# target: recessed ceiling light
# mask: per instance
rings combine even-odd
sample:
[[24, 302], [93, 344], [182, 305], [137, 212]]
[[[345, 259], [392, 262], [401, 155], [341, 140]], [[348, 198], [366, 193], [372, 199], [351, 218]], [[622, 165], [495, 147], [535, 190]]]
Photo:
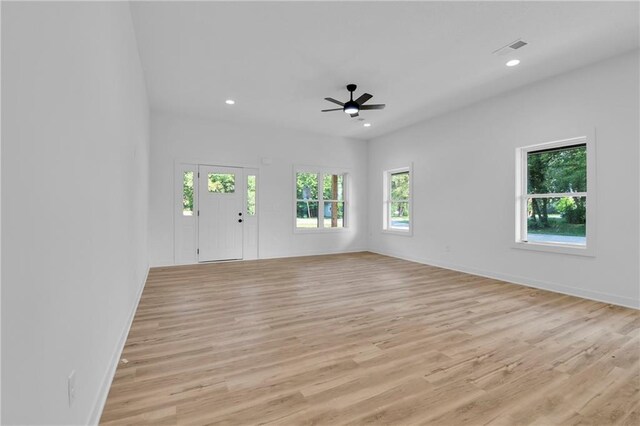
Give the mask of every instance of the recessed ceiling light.
[[235, 104], [235, 101], [231, 99], [227, 99], [225, 102], [226, 104], [231, 105]]
[[520, 62], [520, 60], [516, 59], [511, 59], [513, 60], [509, 60], [506, 64], [506, 66], [511, 67], [518, 65]]
[[364, 123], [363, 126], [366, 127], [371, 127], [371, 123]]

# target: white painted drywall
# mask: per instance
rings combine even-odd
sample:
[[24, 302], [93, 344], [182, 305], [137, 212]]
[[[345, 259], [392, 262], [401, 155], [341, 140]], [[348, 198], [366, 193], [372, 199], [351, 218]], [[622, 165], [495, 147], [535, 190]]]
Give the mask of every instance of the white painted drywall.
[[[1, 243], [0, 246], [0, 367], [2, 364], [2, 340], [1, 336], [2, 324], [1, 318], [2, 318], [1, 310], [2, 302], [1, 304], [2, 299], [1, 294], [2, 296], [2, 279], [1, 266], [2, 262], [1, 251]], [[2, 132], [1, 119], [0, 120], [0, 188], [1, 186], [1, 142], [2, 138], [1, 136]], [[0, 424], [2, 417], [2, 391], [1, 393], [2, 386], [0, 385]], [[0, 199], [0, 236], [2, 235], [1, 228], [1, 196]], [[2, 8], [0, 4], [0, 24], [2, 20]], [[2, 368], [0, 368], [0, 384], [2, 383]], [[0, 101], [0, 117], [2, 117], [2, 104]], [[2, 44], [2, 36], [0, 30], [0, 47]], [[0, 83], [0, 100], [1, 98], [1, 85]], [[0, 77], [1, 75], [1, 69], [0, 71]]]
[[[639, 61], [638, 50], [534, 84], [370, 141], [369, 150], [369, 176], [370, 248], [374, 251], [534, 286], [631, 306], [639, 307], [639, 202], [637, 197], [639, 186]], [[515, 151], [517, 147], [583, 135], [585, 129], [594, 129], [597, 134], [597, 256], [589, 257], [537, 252], [514, 249]], [[411, 161], [414, 167], [414, 237], [382, 234], [382, 175], [384, 169], [406, 165]]]
[[[87, 424], [101, 404], [129, 317], [147, 273], [148, 143], [149, 117], [146, 92], [128, 4], [111, 2], [65, 3], [2, 2], [2, 417], [2, 424]], [[67, 399], [67, 375], [76, 370], [76, 401], [70, 408]]]
[[[367, 149], [366, 142], [269, 127], [241, 125], [217, 121], [182, 118], [170, 114], [153, 112], [151, 119], [150, 206], [150, 256], [152, 265], [170, 265], [174, 263], [174, 203], [179, 202], [174, 195], [174, 164], [178, 162], [251, 167], [259, 168], [259, 257], [263, 258], [331, 253], [366, 249], [367, 211]], [[336, 166], [350, 170], [350, 227], [342, 231], [311, 234], [293, 233], [293, 165]], [[263, 157], [271, 160], [270, 164], [263, 164]]]

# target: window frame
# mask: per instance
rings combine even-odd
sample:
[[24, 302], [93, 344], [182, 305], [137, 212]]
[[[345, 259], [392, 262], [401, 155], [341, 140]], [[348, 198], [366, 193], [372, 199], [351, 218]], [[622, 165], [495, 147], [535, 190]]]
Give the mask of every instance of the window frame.
[[[310, 166], [295, 166], [293, 172], [293, 229], [294, 233], [311, 233], [344, 232], [349, 230], [350, 221], [349, 192], [350, 172], [345, 169]], [[304, 201], [297, 198], [297, 173], [309, 173], [318, 175], [318, 199], [309, 201], [318, 202], [318, 217], [322, 211], [322, 219], [324, 219], [324, 204], [337, 201], [343, 203], [343, 226], [334, 228], [332, 227], [324, 227], [324, 220], [318, 219], [318, 227], [314, 228], [301, 228], [297, 227], [297, 203]], [[324, 200], [324, 175], [342, 175], [342, 192], [343, 200]]]
[[[596, 252], [596, 230], [597, 226], [596, 215], [596, 165], [595, 158], [596, 154], [594, 133], [582, 136], [558, 140], [516, 148], [516, 155], [515, 239], [514, 248], [520, 249], [594, 257]], [[527, 241], [527, 229], [528, 211], [527, 202], [529, 198], [554, 197], [565, 197], [568, 193], [534, 194], [528, 194], [528, 154], [537, 151], [552, 149], [568, 148], [577, 145], [585, 145], [587, 158], [586, 166], [587, 180], [586, 191], [582, 192], [570, 193], [574, 196], [584, 196], [586, 200], [586, 226], [585, 230], [586, 242], [585, 246], [565, 243], [531, 241]]]
[[[384, 233], [405, 236], [412, 236], [414, 227], [413, 203], [413, 164], [411, 163], [407, 166], [384, 170], [383, 173], [383, 221], [382, 232]], [[393, 202], [408, 202], [409, 206], [409, 229], [405, 230], [391, 227], [390, 220], [390, 207]], [[391, 192], [392, 174], [406, 173], [407, 171], [409, 175], [409, 198], [406, 200], [395, 200], [391, 199]]]

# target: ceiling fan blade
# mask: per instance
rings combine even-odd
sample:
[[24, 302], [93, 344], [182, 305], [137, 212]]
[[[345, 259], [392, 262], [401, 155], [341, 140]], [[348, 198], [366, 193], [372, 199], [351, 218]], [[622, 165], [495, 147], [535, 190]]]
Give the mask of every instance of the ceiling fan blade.
[[344, 109], [342, 108], [337, 108], [333, 109], [329, 109], [321, 110], [321, 112], [337, 111], [341, 111]]
[[360, 115], [357, 113], [353, 113], [355, 114], [350, 114], [350, 115], [352, 118], [357, 117]]
[[362, 95], [357, 99], [354, 101], [360, 105], [362, 105], [374, 96], [370, 95], [372, 94], [365, 93]]
[[341, 102], [332, 98], [327, 97], [327, 98], [324, 99], [330, 102], [332, 102], [341, 106], [344, 106], [344, 103]]
[[384, 104], [377, 104], [373, 105], [365, 105], [360, 107], [360, 110], [377, 110], [384, 109], [386, 105]]

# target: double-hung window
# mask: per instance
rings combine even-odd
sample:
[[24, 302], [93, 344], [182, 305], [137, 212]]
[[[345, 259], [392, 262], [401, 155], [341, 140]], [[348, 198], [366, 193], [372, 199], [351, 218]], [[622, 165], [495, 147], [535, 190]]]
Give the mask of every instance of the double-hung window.
[[412, 230], [411, 218], [412, 204], [411, 199], [412, 195], [411, 186], [411, 167], [402, 168], [385, 171], [383, 176], [384, 184], [384, 192], [383, 230], [393, 232], [410, 235]]
[[548, 251], [573, 252], [585, 251], [593, 246], [594, 209], [592, 201], [595, 197], [593, 186], [593, 160], [586, 137], [581, 137], [518, 149], [519, 173], [516, 242], [534, 248], [552, 248]]
[[295, 174], [295, 230], [304, 230], [340, 229], [347, 227], [347, 195], [346, 186], [347, 174], [342, 172], [336, 172], [324, 170], [297, 170]]

